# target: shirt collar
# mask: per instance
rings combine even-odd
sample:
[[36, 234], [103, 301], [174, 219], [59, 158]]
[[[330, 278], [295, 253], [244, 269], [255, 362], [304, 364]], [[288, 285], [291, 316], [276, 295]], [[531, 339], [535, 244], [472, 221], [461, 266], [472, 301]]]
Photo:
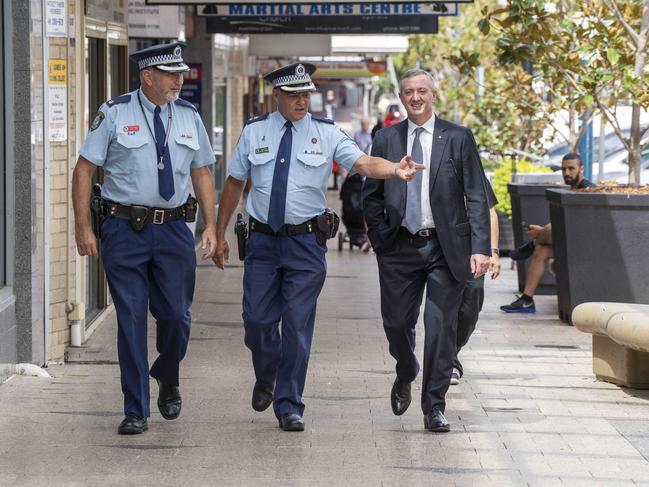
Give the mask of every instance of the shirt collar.
[[[296, 131], [300, 131], [308, 123], [306, 119], [312, 115], [308, 112], [303, 118], [297, 121], [293, 121], [292, 124]], [[278, 110], [275, 112], [278, 125], [280, 130], [287, 121]]]
[[[153, 113], [156, 105], [147, 98], [140, 88], [137, 92], [137, 96], [138, 96], [142, 104], [142, 106], [146, 108], [149, 112]], [[166, 112], [167, 108], [170, 104], [161, 105], [161, 114]]]
[[[428, 133], [433, 134], [434, 130], [435, 120], [435, 113], [433, 113], [430, 119], [420, 126], [423, 127]], [[415, 129], [420, 127], [409, 119], [408, 118], [408, 134], [411, 135], [414, 133]]]

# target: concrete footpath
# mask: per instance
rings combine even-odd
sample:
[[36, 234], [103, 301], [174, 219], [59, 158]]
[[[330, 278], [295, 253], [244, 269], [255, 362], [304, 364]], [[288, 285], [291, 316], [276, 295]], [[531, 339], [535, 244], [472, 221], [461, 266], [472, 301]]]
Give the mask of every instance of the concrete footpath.
[[[177, 421], [165, 421], [156, 409], [157, 386], [152, 382], [152, 414], [146, 434], [131, 437], [117, 436], [116, 429], [123, 416], [116, 352], [116, 327], [114, 313], [81, 349], [70, 349], [70, 363], [48, 367], [51, 379], [17, 376], [0, 386], [0, 486], [182, 485], [187, 486], [294, 486], [569, 485], [649, 485], [649, 394], [595, 381], [591, 369], [590, 337], [557, 320], [556, 297], [537, 297], [537, 315], [505, 315], [497, 307], [512, 301], [517, 282], [506, 258], [502, 277], [487, 284], [485, 305], [478, 328], [461, 357], [466, 368], [463, 380], [449, 390], [447, 412], [453, 431], [444, 435], [426, 433], [419, 404], [420, 378], [413, 385], [413, 403], [405, 415], [396, 417], [391, 414], [389, 395], [394, 373], [381, 323], [375, 255], [336, 249], [335, 241], [330, 241], [328, 278], [320, 300], [305, 397], [305, 433], [281, 432], [271, 410], [259, 414], [249, 407], [254, 378], [248, 350], [244, 347], [241, 314], [242, 266], [234, 258], [224, 272], [205, 262], [198, 267], [191, 342], [181, 369], [182, 415]], [[150, 359], [155, 358], [154, 323], [150, 322]]]

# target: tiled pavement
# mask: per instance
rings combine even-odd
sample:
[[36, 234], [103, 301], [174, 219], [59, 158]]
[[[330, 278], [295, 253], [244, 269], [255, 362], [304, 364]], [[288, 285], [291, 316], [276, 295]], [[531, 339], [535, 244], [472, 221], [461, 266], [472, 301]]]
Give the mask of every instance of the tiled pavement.
[[[165, 422], [155, 408], [156, 386], [152, 384], [153, 408], [149, 432], [135, 437], [118, 436], [115, 429], [121, 418], [121, 399], [116, 361], [114, 316], [101, 326], [83, 349], [71, 350], [70, 359], [76, 362], [49, 367], [52, 380], [17, 376], [0, 387], [0, 485], [150, 485], [297, 486], [562, 485], [649, 485], [649, 393], [624, 389], [594, 380], [591, 370], [590, 337], [558, 321], [554, 296], [537, 297], [537, 315], [504, 315], [497, 306], [511, 301], [516, 279], [505, 258], [503, 276], [487, 285], [485, 305], [477, 330], [462, 355], [466, 373], [460, 385], [449, 389], [447, 412], [453, 432], [441, 436], [424, 432], [418, 400], [421, 382], [415, 381], [413, 403], [405, 416], [393, 417], [388, 401], [394, 370], [381, 326], [375, 256], [345, 249], [341, 254], [330, 245], [328, 277], [321, 297], [306, 392], [305, 433], [280, 432], [271, 410], [258, 414], [249, 407], [253, 376], [241, 324], [241, 267], [234, 259], [224, 272], [206, 264], [199, 266], [191, 343], [181, 370], [181, 388], [184, 398], [183, 413], [178, 421]], [[150, 349], [154, 351], [153, 326], [150, 322]]]

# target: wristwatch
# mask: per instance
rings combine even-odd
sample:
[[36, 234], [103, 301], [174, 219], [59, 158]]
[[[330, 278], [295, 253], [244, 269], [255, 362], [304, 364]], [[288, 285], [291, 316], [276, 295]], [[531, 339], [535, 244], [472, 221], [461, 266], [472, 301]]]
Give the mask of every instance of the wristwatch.
[[492, 248], [491, 250], [492, 254], [498, 255], [498, 256], [500, 255], [499, 250], [499, 248]]

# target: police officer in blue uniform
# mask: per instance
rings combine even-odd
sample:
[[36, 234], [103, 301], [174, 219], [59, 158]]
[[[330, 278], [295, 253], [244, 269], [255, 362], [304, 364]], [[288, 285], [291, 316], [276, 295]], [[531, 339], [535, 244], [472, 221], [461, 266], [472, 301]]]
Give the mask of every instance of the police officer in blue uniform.
[[272, 94], [279, 110], [249, 120], [242, 133], [229, 166], [229, 173], [220, 204], [217, 222], [217, 246], [214, 261], [222, 270], [229, 256], [226, 229], [248, 178], [252, 181], [246, 209], [250, 217], [250, 234], [245, 246], [243, 314], [246, 346], [251, 350], [256, 382], [253, 389], [252, 408], [262, 412], [272, 404], [280, 427], [286, 431], [304, 431], [302, 398], [314, 326], [317, 300], [326, 276], [326, 231], [321, 228], [326, 205], [326, 192], [333, 159], [346, 169], [376, 178], [401, 178], [408, 181], [423, 166], [413, 163], [407, 155], [398, 164], [364, 154], [350, 138], [331, 120], [308, 114], [310, 94], [315, 88], [310, 76], [315, 70], [314, 64], [302, 63], [289, 65], [267, 74], [264, 78], [275, 86]]
[[[96, 209], [101, 215], [101, 251], [110, 291], [115, 305], [118, 323], [118, 348], [125, 417], [118, 428], [118, 434], [138, 434], [146, 430], [149, 415], [149, 374], [159, 383], [158, 409], [165, 419], [176, 419], [180, 414], [182, 402], [179, 390], [179, 365], [186, 352], [191, 323], [190, 308], [194, 292], [196, 260], [193, 235], [186, 222], [192, 221], [196, 211], [196, 200], [190, 196], [193, 187], [206, 227], [202, 234], [203, 260], [214, 256], [215, 247], [214, 185], [208, 166], [216, 162], [206, 130], [194, 105], [179, 98], [184, 72], [189, 70], [182, 58], [182, 46], [174, 43], [154, 46], [131, 54], [140, 69], [141, 88], [104, 103], [93, 121], [74, 170], [72, 191], [75, 215], [75, 237], [79, 255], [98, 256], [98, 244], [90, 223], [89, 205], [93, 173], [98, 166], [103, 168], [105, 180]], [[147, 358], [147, 307], [156, 320], [156, 345], [159, 355], [150, 369]]]

